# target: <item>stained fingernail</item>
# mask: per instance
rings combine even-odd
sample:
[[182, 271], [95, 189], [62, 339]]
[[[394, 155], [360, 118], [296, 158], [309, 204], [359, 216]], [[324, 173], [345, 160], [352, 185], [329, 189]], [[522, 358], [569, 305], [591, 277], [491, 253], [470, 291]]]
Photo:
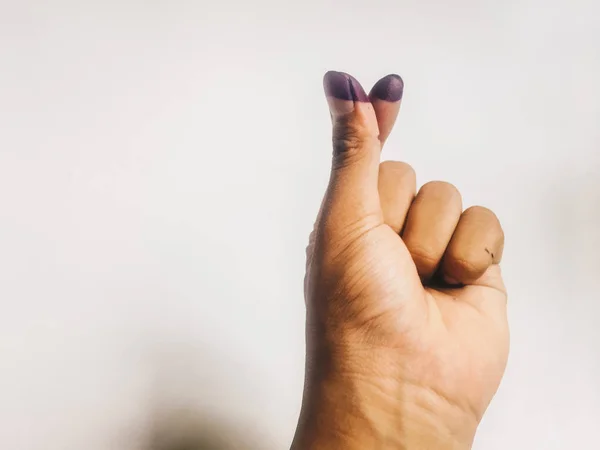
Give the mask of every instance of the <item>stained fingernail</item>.
[[369, 98], [360, 84], [354, 77], [342, 72], [328, 71], [324, 77], [324, 87], [326, 95], [340, 100], [353, 101], [368, 102]]
[[391, 102], [396, 102], [402, 99], [404, 87], [404, 83], [401, 77], [395, 74], [390, 74], [379, 80], [373, 87], [370, 93], [370, 97], [374, 99], [378, 99]]
[[369, 98], [358, 81], [348, 74], [341, 72], [330, 71], [325, 74], [323, 82], [325, 92], [332, 115], [339, 116], [347, 114], [351, 112], [355, 109], [355, 102], [369, 102]]

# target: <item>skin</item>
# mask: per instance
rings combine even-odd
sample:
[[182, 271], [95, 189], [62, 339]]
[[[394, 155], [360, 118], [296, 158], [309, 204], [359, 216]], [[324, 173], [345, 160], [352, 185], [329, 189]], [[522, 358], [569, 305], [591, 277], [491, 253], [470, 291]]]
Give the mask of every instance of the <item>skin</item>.
[[399, 76], [388, 76], [378, 82], [368, 97], [358, 82], [347, 74], [328, 72], [324, 82], [333, 125], [333, 155], [330, 181], [308, 246], [305, 284], [307, 356], [305, 385], [302, 408], [292, 450], [358, 449], [470, 449], [479, 423], [499, 385], [508, 359], [509, 339], [506, 310], [507, 297], [499, 266], [505, 239], [497, 217], [487, 208], [476, 206], [463, 211], [461, 195], [453, 185], [439, 181], [427, 183], [417, 191], [414, 171], [406, 162], [380, 162], [380, 152], [400, 110]]

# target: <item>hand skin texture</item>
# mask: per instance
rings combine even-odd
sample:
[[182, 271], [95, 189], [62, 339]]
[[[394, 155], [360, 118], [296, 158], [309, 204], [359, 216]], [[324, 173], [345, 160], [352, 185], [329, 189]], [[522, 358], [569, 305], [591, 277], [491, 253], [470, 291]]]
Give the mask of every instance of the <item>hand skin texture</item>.
[[488, 208], [476, 206], [463, 211], [461, 195], [453, 185], [439, 181], [427, 183], [417, 192], [414, 170], [404, 162], [380, 162], [380, 151], [393, 126], [400, 107], [403, 85], [401, 78], [392, 74], [380, 80], [368, 96], [357, 81], [345, 73], [327, 72], [324, 83], [333, 124], [333, 157], [330, 181], [308, 246], [305, 284], [307, 353], [305, 386], [302, 408], [292, 450], [368, 449], [437, 450], [471, 448], [477, 427], [499, 385], [507, 362], [509, 339], [506, 310], [507, 297], [499, 266], [505, 237], [497, 218]]

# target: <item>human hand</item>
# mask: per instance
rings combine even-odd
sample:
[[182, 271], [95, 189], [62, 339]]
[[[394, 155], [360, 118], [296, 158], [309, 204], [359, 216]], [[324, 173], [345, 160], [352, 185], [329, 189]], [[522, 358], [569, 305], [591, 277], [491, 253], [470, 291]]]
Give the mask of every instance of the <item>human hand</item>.
[[476, 429], [500, 382], [507, 361], [509, 341], [506, 307], [507, 298], [499, 267], [505, 236], [495, 215], [484, 207], [472, 207], [463, 212], [461, 196], [456, 187], [444, 182], [429, 182], [416, 193], [415, 173], [406, 162], [380, 162], [380, 151], [398, 115], [403, 88], [402, 79], [392, 75], [379, 80], [368, 97], [359, 83], [346, 73], [328, 72], [324, 83], [333, 123], [333, 159], [330, 181], [307, 251], [305, 294], [307, 313], [307, 353], [305, 390], [301, 415], [292, 450], [341, 449], [470, 449]]

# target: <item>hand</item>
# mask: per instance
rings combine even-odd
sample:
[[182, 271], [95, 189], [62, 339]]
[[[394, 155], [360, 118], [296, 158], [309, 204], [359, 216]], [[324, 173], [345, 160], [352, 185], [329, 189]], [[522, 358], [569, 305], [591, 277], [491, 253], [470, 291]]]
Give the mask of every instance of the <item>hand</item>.
[[502, 378], [508, 355], [509, 337], [506, 313], [506, 293], [499, 267], [504, 238], [498, 219], [488, 208], [472, 207], [463, 212], [460, 192], [448, 182], [430, 182], [416, 193], [415, 173], [406, 162], [380, 162], [380, 151], [398, 115], [403, 88], [401, 78], [391, 74], [378, 82], [368, 97], [358, 82], [346, 73], [328, 72], [324, 83], [333, 123], [333, 160], [330, 181], [307, 251], [305, 294], [307, 310], [307, 354], [305, 390], [301, 415], [292, 448], [296, 450], [335, 449], [470, 449], [476, 429]]

